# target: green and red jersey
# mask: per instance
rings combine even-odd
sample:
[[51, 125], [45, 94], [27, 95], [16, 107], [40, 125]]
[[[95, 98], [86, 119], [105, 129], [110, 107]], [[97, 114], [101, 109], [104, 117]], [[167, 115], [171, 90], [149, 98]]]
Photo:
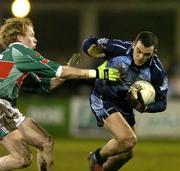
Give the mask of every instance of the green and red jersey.
[[[26, 90], [35, 91], [33, 92], [42, 91], [44, 86], [47, 92], [48, 91], [50, 79], [51, 78], [55, 76], [60, 76], [62, 68], [63, 67], [59, 64], [45, 58], [35, 50], [31, 49], [20, 43], [16, 42], [16, 43], [11, 44], [7, 49], [0, 54], [0, 98], [8, 99], [11, 101], [16, 100], [18, 97], [19, 91], [21, 87]], [[37, 86], [33, 86], [33, 84], [38, 85], [42, 85], [41, 88], [37, 89]]]

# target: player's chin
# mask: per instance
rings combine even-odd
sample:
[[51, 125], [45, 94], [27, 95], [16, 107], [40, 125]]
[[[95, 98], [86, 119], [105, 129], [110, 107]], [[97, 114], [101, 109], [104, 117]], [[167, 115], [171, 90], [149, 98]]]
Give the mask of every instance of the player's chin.
[[142, 61], [135, 61], [135, 65], [137, 66], [141, 66], [145, 63]]

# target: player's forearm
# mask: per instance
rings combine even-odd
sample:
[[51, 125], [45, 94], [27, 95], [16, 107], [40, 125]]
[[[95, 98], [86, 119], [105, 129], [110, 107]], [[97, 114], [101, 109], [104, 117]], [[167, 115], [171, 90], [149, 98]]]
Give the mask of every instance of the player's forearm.
[[67, 79], [83, 79], [96, 78], [96, 74], [97, 74], [95, 69], [82, 69], [76, 68], [69, 66], [62, 66], [62, 71], [60, 77], [60, 78]]
[[167, 104], [166, 100], [162, 101], [157, 101], [153, 103], [148, 105], [146, 111], [147, 112], [154, 113], [158, 112], [162, 112], [166, 110]]
[[53, 77], [50, 82], [50, 88], [51, 90], [60, 86], [65, 82], [65, 79], [60, 78], [56, 77]]

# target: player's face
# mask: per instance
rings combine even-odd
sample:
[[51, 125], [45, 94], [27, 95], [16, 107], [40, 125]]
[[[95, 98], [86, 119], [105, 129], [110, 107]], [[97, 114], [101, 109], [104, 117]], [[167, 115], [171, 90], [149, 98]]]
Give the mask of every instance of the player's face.
[[154, 48], [156, 48], [152, 45], [153, 46], [146, 47], [143, 45], [141, 41], [137, 41], [136, 43], [133, 43], [133, 60], [135, 64], [135, 65], [140, 66], [142, 66], [144, 64], [150, 59], [154, 52]]
[[34, 49], [36, 48], [37, 40], [36, 40], [34, 31], [32, 27], [30, 26], [28, 27], [27, 28], [27, 32], [26, 30], [25, 36], [23, 36], [19, 35], [18, 37], [18, 41], [22, 43], [28, 47]]

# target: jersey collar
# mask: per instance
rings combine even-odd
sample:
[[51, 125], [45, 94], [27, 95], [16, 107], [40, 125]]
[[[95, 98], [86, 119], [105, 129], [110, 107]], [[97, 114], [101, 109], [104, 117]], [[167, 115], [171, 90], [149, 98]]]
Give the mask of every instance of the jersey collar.
[[27, 46], [20, 42], [14, 42], [10, 44], [9, 43], [9, 47], [10, 47], [16, 44], [22, 45], [26, 47], [27, 47]]

